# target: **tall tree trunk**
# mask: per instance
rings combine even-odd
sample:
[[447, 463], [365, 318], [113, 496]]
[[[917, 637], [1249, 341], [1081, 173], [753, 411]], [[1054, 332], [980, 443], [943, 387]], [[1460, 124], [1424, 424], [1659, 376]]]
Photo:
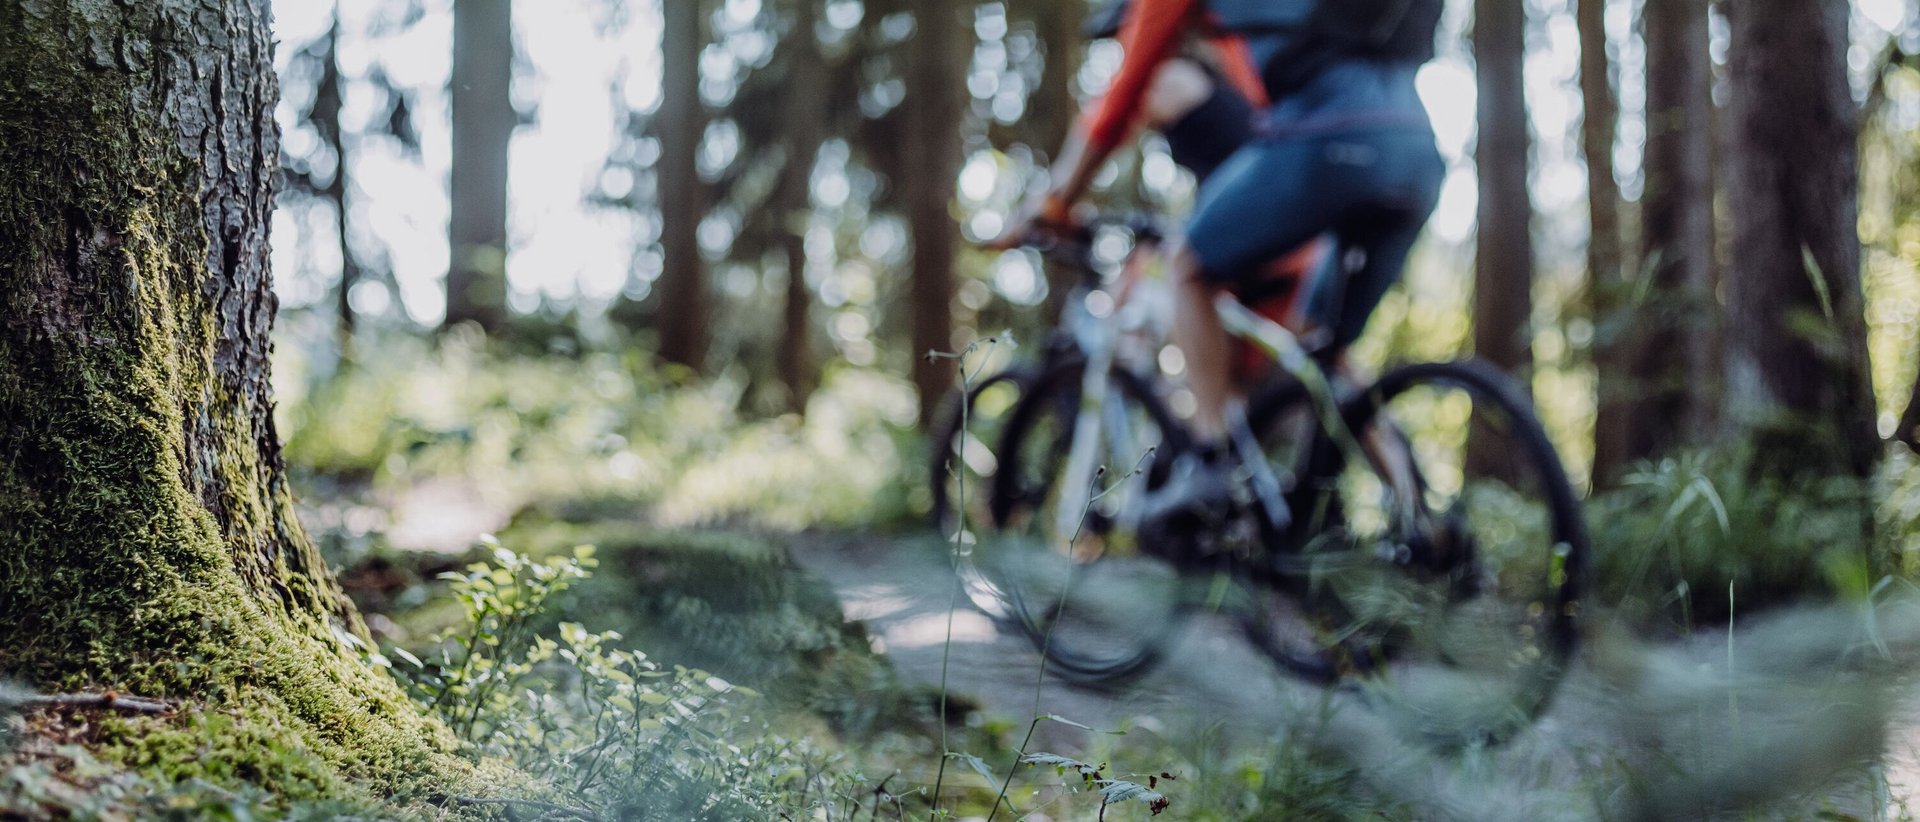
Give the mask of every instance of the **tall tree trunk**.
[[[1475, 154], [1479, 180], [1478, 236], [1474, 298], [1474, 346], [1476, 355], [1525, 380], [1531, 367], [1532, 252], [1529, 176], [1530, 137], [1524, 83], [1526, 11], [1523, 0], [1476, 0], [1473, 41], [1478, 85], [1478, 135]], [[1510, 458], [1492, 445], [1499, 439], [1475, 436], [1468, 456], [1477, 471], [1500, 476]]]
[[815, 381], [812, 347], [811, 296], [806, 277], [807, 261], [806, 236], [811, 214], [811, 174], [826, 133], [822, 113], [828, 106], [827, 66], [815, 33], [819, 0], [795, 0], [794, 28], [788, 35], [792, 56], [787, 82], [788, 95], [783, 116], [788, 158], [776, 204], [782, 215], [784, 234], [782, 238], [788, 273], [783, 314], [782, 342], [778, 354], [779, 373], [787, 391], [789, 409], [803, 414]]
[[1605, 24], [1606, 0], [1577, 0], [1576, 20], [1581, 46], [1580, 83], [1584, 112], [1581, 137], [1587, 171], [1590, 234], [1587, 252], [1587, 294], [1595, 334], [1593, 350], [1597, 404], [1593, 478], [1596, 485], [1613, 480], [1626, 464], [1627, 411], [1631, 394], [1619, 326], [1620, 296], [1624, 291], [1621, 201], [1613, 155], [1618, 129], [1618, 107], [1613, 66]]
[[1845, 0], [1748, 0], [1731, 9], [1731, 150], [1728, 185], [1733, 221], [1733, 264], [1726, 287], [1730, 309], [1728, 410], [1776, 470], [1868, 474], [1877, 456], [1872, 395], [1867, 375], [1857, 215], [1857, 163], [1858, 113], [1851, 95], [1847, 65], [1849, 5]]
[[1624, 444], [1626, 460], [1656, 457], [1688, 442], [1697, 442], [1708, 434], [1713, 416], [1708, 400], [1719, 369], [1711, 337], [1720, 311], [1713, 292], [1712, 75], [1706, 0], [1664, 0], [1647, 4], [1643, 15], [1647, 48], [1647, 133], [1642, 228], [1645, 260], [1651, 281], [1644, 303], [1635, 308], [1632, 349], [1632, 396]]
[[912, 238], [910, 308], [914, 382], [919, 395], [920, 419], [923, 426], [931, 421], [943, 396], [954, 386], [953, 360], [923, 356], [929, 352], [949, 350], [954, 345], [951, 305], [955, 292], [955, 257], [958, 247], [958, 228], [951, 210], [961, 158], [961, 131], [967, 104], [965, 81], [972, 21], [961, 19], [972, 7], [938, 0], [914, 0], [916, 31], [907, 59], [907, 95], [903, 104], [906, 137], [905, 152], [915, 177], [902, 181]]
[[0, 329], [0, 501], [0, 671], [47, 688], [93, 686], [235, 706], [236, 722], [271, 721], [258, 729], [368, 776], [395, 768], [431, 769], [446, 747], [389, 679], [344, 640], [365, 630], [295, 518], [274, 426], [269, 374], [270, 326], [277, 305], [270, 287], [268, 237], [279, 157], [267, 0], [209, 0], [111, 4], [65, 0], [5, 0], [0, 5]]
[[445, 325], [471, 321], [493, 334], [506, 326], [506, 247], [509, 146], [517, 121], [510, 94], [513, 54], [511, 0], [455, 0], [451, 106], [452, 120], [450, 251]]
[[336, 239], [341, 260], [341, 270], [336, 297], [336, 332], [343, 357], [349, 356], [355, 327], [355, 315], [350, 299], [352, 290], [361, 275], [350, 245], [348, 201], [349, 181], [348, 158], [340, 115], [344, 98], [344, 85], [340, 69], [338, 50], [341, 28], [341, 16], [337, 2], [330, 27], [325, 37], [321, 65], [322, 76], [318, 82], [310, 118], [334, 157], [334, 170], [321, 194], [335, 210]]
[[710, 292], [704, 260], [698, 241], [698, 227], [706, 212], [706, 193], [697, 174], [697, 154], [707, 125], [700, 94], [700, 56], [706, 42], [703, 0], [661, 0], [663, 15], [663, 99], [656, 116], [656, 132], [662, 145], [657, 170], [664, 267], [657, 285], [660, 292], [659, 356], [666, 361], [702, 371], [711, 338]]
[[[1088, 13], [1086, 0], [1054, 0], [1037, 10], [1039, 32], [1044, 49], [1042, 76], [1025, 119], [1035, 124], [1032, 136], [1038, 150], [1054, 152], [1064, 145], [1074, 125], [1079, 107], [1074, 91], [1075, 79], [1080, 68], [1086, 39], [1082, 32]], [[1045, 266], [1049, 289], [1045, 312], [1049, 323], [1057, 322], [1076, 281], [1075, 274], [1064, 266]]]

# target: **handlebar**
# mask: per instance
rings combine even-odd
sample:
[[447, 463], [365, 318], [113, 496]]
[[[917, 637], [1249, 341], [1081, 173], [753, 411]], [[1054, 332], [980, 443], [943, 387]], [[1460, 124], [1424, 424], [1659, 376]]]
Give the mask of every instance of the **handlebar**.
[[1165, 241], [1166, 235], [1161, 218], [1148, 214], [1130, 214], [1098, 217], [1071, 227], [1035, 229], [1021, 244], [1037, 251], [1049, 262], [1070, 267], [1085, 275], [1098, 276], [1099, 270], [1093, 255], [1094, 244], [1103, 229], [1119, 229], [1130, 235], [1137, 247], [1157, 245]]

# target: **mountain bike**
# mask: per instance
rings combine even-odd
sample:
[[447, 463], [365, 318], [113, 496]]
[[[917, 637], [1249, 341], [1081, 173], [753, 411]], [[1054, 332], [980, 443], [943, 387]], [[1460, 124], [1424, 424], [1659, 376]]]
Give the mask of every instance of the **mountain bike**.
[[[1228, 493], [1199, 512], [1156, 513], [1155, 498], [1173, 492], [1196, 451], [1166, 380], [1097, 347], [1119, 335], [1080, 334], [1090, 345], [1047, 357], [995, 384], [1017, 389], [991, 436], [995, 470], [984, 481], [962, 545], [961, 582], [971, 603], [1000, 623], [1029, 637], [1053, 671], [1083, 684], [1117, 684], [1152, 671], [1199, 613], [1226, 616], [1283, 671], [1318, 684], [1344, 683], [1376, 705], [1396, 711], [1433, 739], [1463, 744], [1505, 739], [1544, 710], [1573, 656], [1590, 549], [1573, 486], [1523, 391], [1498, 369], [1471, 360], [1399, 366], [1362, 385], [1349, 385], [1283, 326], [1224, 294], [1217, 305], [1230, 333], [1276, 365], [1274, 373], [1229, 414]], [[1093, 309], [1067, 315], [1062, 326], [1119, 325], [1120, 315], [1090, 286], [1074, 294]], [[1177, 357], [1157, 357], [1161, 371], [1177, 371]]]

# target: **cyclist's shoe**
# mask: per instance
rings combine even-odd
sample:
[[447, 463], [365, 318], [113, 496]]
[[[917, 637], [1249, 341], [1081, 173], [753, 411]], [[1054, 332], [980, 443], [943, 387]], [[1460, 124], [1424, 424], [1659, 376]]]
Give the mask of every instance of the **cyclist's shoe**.
[[1185, 452], [1176, 457], [1163, 484], [1146, 494], [1142, 502], [1142, 516], [1144, 521], [1158, 524], [1167, 529], [1203, 529], [1225, 518], [1234, 498], [1231, 466], [1227, 457], [1217, 449], [1207, 448]]

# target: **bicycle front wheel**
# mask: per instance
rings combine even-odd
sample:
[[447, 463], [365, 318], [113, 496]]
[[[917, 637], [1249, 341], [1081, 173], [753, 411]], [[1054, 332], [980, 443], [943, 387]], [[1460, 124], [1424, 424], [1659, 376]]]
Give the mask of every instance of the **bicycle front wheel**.
[[[1370, 700], [1426, 738], [1448, 745], [1503, 741], [1543, 712], [1572, 659], [1590, 548], [1575, 493], [1552, 444], [1520, 388], [1496, 368], [1470, 361], [1407, 366], [1389, 372], [1372, 387], [1340, 403], [1338, 424], [1315, 424], [1303, 450], [1283, 459], [1299, 478], [1289, 497], [1296, 517], [1292, 533], [1272, 560], [1277, 577], [1287, 580], [1315, 620], [1314, 636], [1328, 667], [1367, 675], [1358, 681]], [[1269, 409], [1263, 422], [1277, 430], [1309, 413], [1302, 393], [1291, 409]]]
[[1001, 464], [989, 495], [990, 517], [995, 529], [971, 553], [976, 572], [966, 582], [970, 599], [992, 618], [1025, 634], [1055, 671], [1075, 681], [1109, 683], [1127, 679], [1148, 670], [1182, 623], [1178, 571], [1140, 540], [1139, 519], [1142, 496], [1162, 482], [1173, 454], [1186, 447], [1186, 436], [1141, 379], [1118, 369], [1090, 381], [1079, 364], [1055, 367], [1032, 384], [1009, 416], [1000, 447]]
[[992, 445], [999, 442], [1013, 408], [1026, 389], [1039, 375], [1041, 369], [1032, 365], [1019, 365], [999, 372], [950, 395], [938, 413], [931, 438], [932, 450], [929, 467], [931, 499], [931, 517], [943, 538], [964, 545], [977, 541], [976, 531], [990, 524], [987, 495], [1000, 466]]

